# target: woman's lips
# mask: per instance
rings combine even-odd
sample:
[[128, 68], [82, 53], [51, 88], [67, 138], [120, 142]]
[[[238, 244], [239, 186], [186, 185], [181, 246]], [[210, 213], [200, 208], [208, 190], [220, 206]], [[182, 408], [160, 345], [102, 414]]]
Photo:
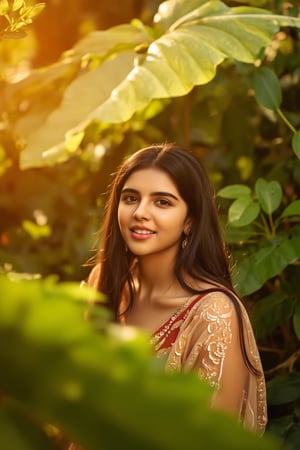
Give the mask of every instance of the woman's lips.
[[142, 239], [140, 240], [146, 239], [152, 236], [155, 232], [149, 229], [145, 228], [136, 227], [132, 227], [130, 230], [132, 234], [133, 237], [137, 239]]

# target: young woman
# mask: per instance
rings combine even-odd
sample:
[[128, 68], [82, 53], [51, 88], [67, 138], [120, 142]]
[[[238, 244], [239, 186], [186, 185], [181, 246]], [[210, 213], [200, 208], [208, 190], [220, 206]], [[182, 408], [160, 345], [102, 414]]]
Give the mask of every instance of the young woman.
[[150, 333], [153, 346], [158, 355], [166, 356], [166, 369], [170, 371], [194, 371], [214, 386], [213, 406], [232, 412], [243, 425], [263, 433], [267, 421], [265, 383], [258, 350], [248, 316], [232, 285], [228, 261], [222, 236], [213, 194], [206, 172], [198, 160], [190, 152], [175, 145], [167, 144], [147, 147], [137, 152], [122, 165], [115, 177], [107, 204], [99, 260], [89, 276], [89, 283], [107, 296], [108, 304], [117, 322], [142, 328]]

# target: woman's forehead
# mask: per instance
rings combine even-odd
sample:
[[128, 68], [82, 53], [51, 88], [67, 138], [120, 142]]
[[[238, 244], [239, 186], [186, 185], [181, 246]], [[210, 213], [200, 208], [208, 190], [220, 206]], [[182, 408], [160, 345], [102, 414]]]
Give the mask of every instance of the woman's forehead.
[[152, 168], [139, 169], [135, 171], [129, 176], [124, 184], [123, 188], [129, 188], [129, 187], [137, 189], [137, 187], [143, 188], [143, 189], [147, 188], [151, 190], [168, 190], [175, 191], [179, 196], [179, 193], [176, 185], [169, 174], [163, 170], [158, 168], [150, 167]]

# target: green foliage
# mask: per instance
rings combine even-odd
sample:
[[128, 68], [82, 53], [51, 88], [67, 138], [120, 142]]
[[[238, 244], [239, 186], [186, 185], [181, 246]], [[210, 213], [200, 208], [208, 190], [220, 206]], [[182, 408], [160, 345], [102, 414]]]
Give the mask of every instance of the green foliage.
[[[98, 195], [107, 190], [110, 175], [126, 155], [147, 144], [166, 140], [189, 146], [208, 168], [212, 181], [221, 195], [217, 197], [227, 242], [232, 255], [234, 280], [248, 307], [260, 347], [269, 388], [269, 431], [278, 436], [293, 450], [299, 447], [299, 404], [297, 379], [299, 372], [299, 296], [300, 212], [299, 81], [300, 77], [299, 10], [298, 2], [249, 0], [249, 9], [230, 7], [220, 2], [194, 0], [164, 2], [153, 19], [148, 18], [157, 2], [132, 2], [149, 6], [138, 20], [88, 33], [55, 63], [35, 70], [19, 81], [1, 83], [0, 164], [0, 270], [14, 270], [46, 275], [56, 273], [60, 280], [85, 278], [86, 272], [79, 267], [87, 258], [96, 238], [93, 234], [101, 221], [102, 201]], [[33, 392], [33, 387], [28, 384], [36, 370], [46, 390], [55, 391], [47, 377], [52, 366], [43, 356], [45, 340], [40, 329], [41, 346], [37, 352], [32, 342], [25, 346], [29, 353], [28, 371], [15, 384], [16, 389], [9, 399], [16, 397], [23, 407], [17, 410], [16, 402], [3, 404], [2, 416], [9, 448], [46, 448], [54, 445], [48, 436], [57, 436], [57, 429], [51, 425], [36, 427], [49, 421], [61, 427], [67, 435], [81, 439], [81, 421], [84, 425], [82, 433], [93, 435], [101, 423], [118, 434], [105, 414], [95, 423], [90, 420], [99, 409], [92, 399], [93, 412], [86, 403], [73, 413], [82, 419], [76, 421], [69, 409], [63, 420], [41, 408], [49, 400], [42, 397], [38, 406], [21, 396], [20, 380], [24, 379], [24, 391]], [[71, 29], [75, 36], [90, 27], [85, 20], [86, 12], [67, 27], [61, 16], [48, 16], [49, 2], [44, 14], [51, 26], [39, 35], [39, 41], [54, 41], [50, 32], [55, 22], [55, 35], [69, 38]], [[148, 419], [129, 410], [128, 420], [137, 421], [138, 430], [135, 445], [139, 445], [149, 431], [141, 432]], [[19, 154], [28, 140], [28, 145], [22, 155], [23, 163], [38, 166], [51, 163], [51, 167], [22, 170], [18, 168]], [[18, 367], [9, 353], [7, 360], [13, 369], [12, 381], [26, 369], [24, 359]], [[75, 1], [65, 0], [63, 4], [70, 22], [78, 5]], [[45, 328], [50, 337], [52, 327], [69, 329], [67, 324], [53, 325], [52, 311], [48, 311], [52, 325]], [[95, 16], [110, 4], [93, 1]], [[131, 405], [137, 391], [129, 389], [127, 404]], [[40, 312], [36, 317], [46, 325], [48, 316]], [[293, 396], [282, 394], [280, 403], [272, 397], [292, 390]], [[22, 282], [20, 286], [26, 293], [33, 290]], [[63, 355], [69, 362], [69, 350], [63, 346]], [[9, 50], [1, 51], [8, 56], [16, 43], [14, 39]], [[94, 361], [98, 361], [99, 352], [91, 351]], [[21, 358], [22, 339], [16, 353]], [[32, 297], [45, 298], [39, 290]], [[155, 98], [163, 89], [165, 98]], [[33, 378], [37, 392], [40, 380]], [[50, 53], [49, 48], [42, 53], [45, 59]], [[64, 299], [65, 293], [59, 292], [56, 298]], [[82, 317], [85, 304], [77, 312]], [[115, 390], [123, 401], [125, 394]], [[95, 392], [102, 384], [95, 381]], [[183, 415], [173, 418], [180, 423]], [[190, 398], [184, 389], [181, 396]], [[161, 400], [166, 391], [163, 383]], [[126, 122], [111, 124], [116, 119]], [[12, 13], [16, 19], [20, 11]], [[150, 366], [145, 362], [146, 373]]]
[[[260, 340], [273, 331], [285, 321], [291, 318], [294, 310], [294, 301], [288, 293], [284, 292], [276, 292], [265, 297], [254, 305], [252, 313], [253, 315], [253, 326], [255, 330], [257, 339]], [[269, 314], [271, 310], [273, 314]]]
[[284, 114], [280, 108], [282, 100], [282, 93], [279, 80], [273, 71], [266, 67], [262, 67], [254, 72], [253, 79], [253, 86], [255, 93], [255, 97], [258, 103], [265, 107], [276, 111], [284, 121], [293, 133], [292, 142], [292, 147], [296, 155], [299, 157], [299, 134], [291, 123]]
[[294, 134], [292, 141], [292, 146], [295, 153], [300, 160], [300, 130]]
[[[255, 192], [252, 193], [249, 187], [245, 185], [237, 185], [227, 186], [219, 191], [218, 195], [224, 198], [235, 199], [229, 208], [228, 213], [228, 223], [234, 227], [242, 227], [250, 224], [255, 221], [261, 211], [267, 214], [270, 219], [269, 227], [265, 218], [262, 216], [264, 230], [267, 237], [269, 236], [273, 237], [274, 233], [274, 224], [271, 218], [272, 213], [280, 206], [282, 199], [282, 189], [280, 184], [276, 181], [267, 181], [260, 177], [255, 184]], [[296, 209], [292, 208], [291, 213], [297, 214]]]
[[50, 168], [42, 172], [38, 170], [31, 170], [20, 172], [15, 161], [0, 178], [0, 207], [1, 211], [0, 236], [0, 271], [11, 269], [20, 272], [37, 273], [43, 276], [54, 273], [62, 280], [84, 279], [87, 275], [89, 268], [81, 266], [92, 256], [90, 252], [96, 241], [95, 231], [99, 226], [101, 212], [100, 207], [99, 191], [104, 191], [106, 179], [100, 180], [97, 170], [94, 172], [92, 163], [81, 161], [81, 166], [73, 159], [56, 169]]
[[45, 7], [45, 3], [39, 3], [32, 6], [27, 6], [24, 0], [1, 0], [0, 7], [0, 16], [3, 16], [6, 21], [6, 25], [0, 31], [0, 39], [11, 38], [18, 38], [26, 36], [23, 28], [27, 26], [32, 23], [32, 19], [40, 13]]
[[280, 107], [282, 100], [282, 94], [280, 84], [278, 79], [274, 72], [266, 67], [262, 67], [254, 72], [253, 79], [253, 85], [255, 93], [255, 97], [258, 103], [269, 109], [275, 110]]
[[300, 200], [296, 200], [289, 204], [283, 211], [281, 215], [281, 218], [300, 215]]
[[282, 200], [282, 189], [280, 184], [276, 181], [272, 181], [268, 182], [261, 178], [256, 181], [255, 187], [255, 192], [262, 209], [265, 213], [269, 215], [273, 213], [279, 206]]
[[[243, 258], [239, 257], [239, 264], [234, 271], [234, 278], [238, 289], [242, 296], [249, 295], [261, 288], [267, 280], [280, 274], [288, 265], [296, 262], [300, 257], [300, 225], [294, 225], [294, 221], [300, 222], [299, 207], [299, 201], [293, 202], [280, 213], [280, 208], [283, 196], [281, 185], [276, 181], [268, 181], [260, 177], [256, 182], [253, 193], [247, 186], [239, 185], [227, 186], [218, 192], [219, 197], [234, 199], [228, 210], [228, 227], [230, 231], [230, 242], [241, 242], [240, 232], [235, 235], [234, 229], [252, 225], [251, 230], [244, 239], [245, 244], [255, 238], [255, 245], [249, 245], [248, 249]], [[286, 231], [286, 217], [291, 217], [293, 221]]]
[[[182, 374], [174, 375], [165, 374], [161, 363], [152, 356], [148, 337], [137, 330], [108, 324], [106, 310], [99, 306], [95, 307], [90, 302], [95, 299], [96, 293], [88, 287], [80, 288], [74, 283], [56, 284], [53, 279], [24, 281], [15, 277], [13, 281], [0, 277], [0, 288], [5, 294], [0, 303], [0, 364], [7, 369], [0, 371], [0, 387], [1, 397], [0, 416], [1, 420], [0, 437], [1, 448], [40, 450], [57, 449], [49, 431], [58, 428], [70, 439], [79, 442], [86, 450], [117, 449], [125, 444], [132, 449], [205, 449], [209, 447], [227, 450], [249, 449], [274, 450], [279, 449], [278, 444], [268, 436], [261, 438], [242, 429], [231, 416], [211, 409], [209, 403], [211, 388], [195, 376]], [[84, 321], [84, 315], [90, 318]], [[173, 426], [180, 422], [180, 427]]]
[[[277, 342], [281, 348], [286, 348], [288, 358], [270, 370], [270, 375], [277, 371], [281, 374], [271, 378], [268, 384], [268, 402], [271, 418], [274, 412], [275, 419], [270, 420], [269, 431], [279, 437], [288, 447], [297, 450], [299, 441], [299, 371], [294, 368], [300, 355], [299, 349], [300, 333], [300, 304], [298, 292], [298, 286], [300, 251], [300, 200], [295, 200], [285, 206], [286, 199], [281, 184], [277, 181], [258, 178], [252, 191], [247, 185], [237, 185], [227, 186], [218, 192], [219, 196], [232, 203], [228, 205], [227, 222], [224, 229], [227, 239], [230, 243], [236, 264], [233, 271], [234, 282], [241, 295], [245, 297], [257, 296], [259, 300], [254, 303], [251, 313], [252, 321], [257, 340], [269, 344], [269, 336]], [[257, 207], [254, 215], [249, 214], [250, 205]], [[286, 336], [284, 340], [278, 332], [281, 328]], [[286, 367], [289, 373], [283, 372]]]
[[[287, 411], [286, 415], [273, 421], [270, 427], [270, 431], [274, 434], [277, 434], [280, 438], [283, 444], [289, 446], [287, 447], [297, 449], [299, 445], [299, 437], [300, 433], [299, 422], [299, 408], [300, 404], [299, 391], [300, 380], [299, 373], [295, 373], [290, 373], [274, 377], [268, 386], [268, 397], [270, 406], [274, 408], [278, 408], [284, 405]], [[290, 414], [294, 410], [294, 414]]]
[[[298, 372], [293, 374], [288, 374], [276, 377], [268, 385], [268, 396], [270, 400], [270, 404], [274, 405], [283, 404], [296, 401], [300, 399], [300, 377]], [[283, 384], [286, 386], [283, 388], [281, 387], [283, 379], [287, 382]]]
[[[27, 129], [25, 133], [27, 142], [21, 156], [21, 164], [23, 168], [48, 164], [66, 159], [66, 150], [70, 136], [79, 133], [93, 121], [105, 123], [122, 123], [128, 121], [135, 113], [144, 109], [155, 99], [173, 98], [188, 94], [194, 86], [206, 84], [214, 78], [218, 65], [228, 58], [246, 63], [254, 63], [260, 50], [268, 44], [281, 25], [300, 27], [300, 19], [284, 16], [274, 16], [264, 10], [248, 7], [236, 7], [230, 8], [220, 1], [197, 1], [187, 2], [179, 0], [164, 3], [155, 16], [152, 28], [146, 27], [140, 22], [135, 21], [130, 25], [121, 26], [93, 34], [78, 44], [68, 56], [75, 65], [79, 57], [87, 70], [78, 74], [76, 78], [65, 90], [60, 109], [50, 110], [45, 125], [38, 129]], [[101, 86], [95, 93], [94, 85]], [[120, 42], [116, 39], [119, 33]], [[61, 66], [66, 62], [62, 59]], [[81, 107], [77, 108], [80, 100]]]
[[[233, 277], [238, 290], [242, 296], [248, 296], [262, 290], [261, 298], [254, 306], [252, 310], [252, 321], [256, 336], [259, 341], [268, 341], [268, 336], [276, 335], [277, 328], [287, 326], [290, 334], [285, 345], [292, 354], [285, 362], [278, 365], [278, 371], [286, 366], [291, 370], [299, 357], [300, 323], [300, 304], [297, 292], [297, 281], [289, 280], [288, 271], [289, 265], [297, 268], [300, 257], [300, 207], [299, 200], [292, 201], [288, 206], [283, 206], [284, 197], [282, 188], [279, 182], [275, 180], [268, 181], [258, 177], [253, 190], [249, 192], [249, 187], [241, 185], [227, 186], [219, 191], [219, 196], [233, 201], [228, 210], [228, 227], [231, 231], [229, 235], [233, 246], [233, 251], [238, 262], [234, 268]], [[297, 405], [299, 401], [299, 372], [295, 371], [287, 375], [279, 375], [270, 380], [268, 384], [268, 404], [271, 411], [281, 406], [284, 411], [288, 410], [291, 414], [288, 420], [284, 417], [271, 421], [269, 429], [280, 437], [284, 443], [288, 443], [291, 447], [297, 449], [299, 432]], [[256, 216], [250, 217], [247, 210], [251, 201], [258, 209]], [[236, 206], [239, 200], [239, 219], [235, 221], [230, 211]], [[243, 236], [240, 232], [242, 228], [247, 228]], [[243, 250], [240, 250], [241, 242]], [[270, 289], [265, 288], [269, 285]]]

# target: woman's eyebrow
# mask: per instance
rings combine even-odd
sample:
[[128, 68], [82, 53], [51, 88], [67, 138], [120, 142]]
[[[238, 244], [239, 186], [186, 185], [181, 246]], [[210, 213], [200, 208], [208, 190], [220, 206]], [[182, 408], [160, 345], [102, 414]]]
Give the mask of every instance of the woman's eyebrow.
[[[178, 201], [179, 200], [178, 197], [173, 194], [169, 192], [161, 191], [156, 191], [149, 194], [152, 196], [159, 196], [170, 197]], [[132, 193], [139, 194], [139, 191], [133, 188], [127, 187], [122, 190], [122, 194], [125, 193]]]
[[139, 194], [139, 191], [135, 189], [131, 188], [124, 188], [123, 190], [122, 188], [121, 194], [126, 193], [132, 193]]
[[159, 191], [151, 193], [152, 196], [161, 196], [170, 197], [176, 200], [178, 200], [178, 196], [177, 198], [174, 194], [167, 192], [162, 191]]

